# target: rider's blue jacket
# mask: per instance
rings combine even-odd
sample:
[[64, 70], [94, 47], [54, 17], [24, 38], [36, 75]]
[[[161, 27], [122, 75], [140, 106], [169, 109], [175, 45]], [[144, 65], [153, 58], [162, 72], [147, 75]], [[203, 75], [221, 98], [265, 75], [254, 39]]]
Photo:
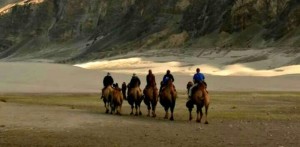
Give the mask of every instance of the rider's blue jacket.
[[204, 81], [205, 77], [202, 73], [196, 73], [193, 78], [196, 82], [200, 82]]

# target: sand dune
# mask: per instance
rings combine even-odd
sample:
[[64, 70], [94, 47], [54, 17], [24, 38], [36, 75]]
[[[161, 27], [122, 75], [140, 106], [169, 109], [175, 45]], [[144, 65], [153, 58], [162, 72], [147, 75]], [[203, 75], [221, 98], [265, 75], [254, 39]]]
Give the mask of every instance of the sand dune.
[[170, 69], [173, 72], [190, 75], [194, 73], [196, 68], [200, 67], [203, 73], [211, 75], [220, 76], [252, 76], [269, 77], [285, 75], [296, 74], [300, 74], [300, 65], [293, 65], [287, 66], [271, 69], [255, 69], [242, 64], [227, 65], [222, 67], [218, 67], [208, 64], [204, 64], [194, 65], [195, 62], [191, 61], [187, 62], [179, 62], [173, 57], [166, 57], [170, 62], [163, 62], [151, 61], [151, 58], [133, 58], [123, 59], [109, 60], [111, 61], [106, 60], [91, 62], [80, 64], [74, 65], [76, 66], [88, 69], [96, 69], [103, 70], [111, 72], [120, 73], [131, 73], [135, 72], [141, 74], [146, 74], [147, 69], [151, 69], [157, 73], [161, 74], [165, 73], [166, 69]]
[[[145, 85], [145, 74], [150, 66], [131, 69], [126, 69], [128, 72], [124, 70], [114, 70], [113, 67], [105, 69], [90, 70], [68, 65], [44, 63], [9, 62], [0, 62], [0, 93], [100, 93], [100, 89], [102, 88], [102, 80], [108, 71], [114, 71], [112, 75], [117, 83], [125, 82], [129, 82], [131, 77], [132, 72], [136, 72], [141, 79], [143, 88]], [[299, 91], [300, 87], [299, 80], [300, 82], [300, 74], [295, 75], [290, 75], [270, 77], [248, 76], [227, 76], [207, 75], [206, 80], [209, 85], [209, 90], [220, 91]], [[192, 80], [191, 73], [178, 72], [174, 72], [176, 88], [180, 90], [185, 90], [186, 84], [188, 81]], [[156, 75], [157, 83], [161, 80], [164, 73], [162, 72], [156, 72], [159, 70], [155, 68], [153, 70]], [[165, 63], [165, 66], [160, 67], [163, 72], [166, 69], [170, 63]], [[131, 63], [131, 64], [138, 65], [138, 64]], [[191, 72], [194, 69], [190, 69]], [[170, 62], [173, 64], [177, 64]]]

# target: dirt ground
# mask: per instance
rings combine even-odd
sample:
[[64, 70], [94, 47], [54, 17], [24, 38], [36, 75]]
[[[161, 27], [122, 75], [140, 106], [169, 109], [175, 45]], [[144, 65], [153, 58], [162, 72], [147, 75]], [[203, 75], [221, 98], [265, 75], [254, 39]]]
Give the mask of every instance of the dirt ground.
[[252, 92], [245, 93], [211, 92], [212, 100], [209, 112], [209, 120], [210, 124], [206, 125], [203, 123], [199, 124], [194, 121], [188, 121], [188, 113], [184, 105], [186, 100], [183, 93], [179, 96], [175, 111], [175, 121], [163, 120], [164, 111], [159, 104], [157, 107], [158, 118], [145, 117], [146, 109], [145, 104], [142, 107], [143, 116], [132, 116], [128, 115], [130, 110], [126, 100], [124, 101], [123, 112], [122, 116], [113, 115], [104, 113], [103, 103], [99, 99], [97, 94], [91, 95], [78, 95], [74, 94], [70, 95], [41, 95], [37, 94], [17, 95], [13, 94], [5, 95], [0, 95], [0, 146], [107, 146], [190, 146], [261, 146], [284, 147], [296, 147], [300, 145], [300, 93], [258, 93]]

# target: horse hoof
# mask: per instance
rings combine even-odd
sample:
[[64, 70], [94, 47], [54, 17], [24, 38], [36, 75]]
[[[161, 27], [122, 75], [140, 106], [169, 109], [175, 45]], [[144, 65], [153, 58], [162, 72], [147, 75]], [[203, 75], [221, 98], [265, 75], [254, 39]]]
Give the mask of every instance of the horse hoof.
[[138, 113], [136, 113], [135, 116], [138, 116]]
[[174, 118], [172, 117], [169, 119], [172, 121], [174, 121]]
[[142, 112], [139, 112], [139, 115], [142, 115]]
[[109, 110], [105, 110], [107, 111], [104, 113], [108, 114], [109, 112]]
[[209, 124], [208, 121], [205, 121], [205, 124]]
[[156, 114], [153, 114], [152, 117], [155, 118], [156, 116]]
[[130, 115], [133, 115], [133, 112], [131, 112]]
[[201, 123], [201, 121], [200, 120], [196, 120], [197, 123]]

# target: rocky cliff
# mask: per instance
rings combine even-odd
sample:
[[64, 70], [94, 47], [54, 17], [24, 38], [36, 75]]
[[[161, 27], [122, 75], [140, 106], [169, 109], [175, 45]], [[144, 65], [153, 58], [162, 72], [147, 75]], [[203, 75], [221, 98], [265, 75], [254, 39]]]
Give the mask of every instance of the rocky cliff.
[[286, 49], [293, 52], [299, 52], [300, 42], [300, 0], [150, 0], [53, 0], [2, 0], [0, 4], [0, 56], [1, 60], [9, 61], [16, 60], [42, 60], [58, 62], [78, 62], [102, 58], [115, 55], [122, 54], [135, 50], [140, 51], [152, 49], [180, 48], [185, 49], [208, 48], [216, 48], [220, 50], [229, 50], [245, 48], [273, 48], [283, 51]]

